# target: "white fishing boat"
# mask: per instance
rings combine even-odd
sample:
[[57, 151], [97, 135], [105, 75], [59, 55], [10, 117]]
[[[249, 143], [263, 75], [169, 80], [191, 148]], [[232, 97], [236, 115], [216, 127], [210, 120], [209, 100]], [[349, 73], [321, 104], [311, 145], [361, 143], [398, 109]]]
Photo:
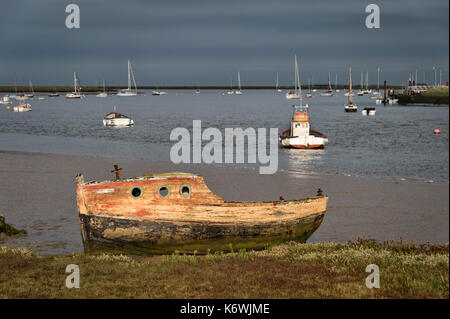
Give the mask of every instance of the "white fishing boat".
[[280, 135], [280, 140], [281, 146], [286, 148], [309, 149], [323, 149], [328, 140], [323, 133], [313, 130], [310, 128], [308, 112], [309, 105], [307, 104], [303, 107], [301, 88], [299, 77], [297, 59], [295, 55], [295, 71], [296, 77], [298, 80], [299, 94], [299, 105], [293, 105], [293, 114], [290, 128], [284, 131]]
[[[120, 90], [117, 94], [117, 96], [127, 97], [132, 96], [136, 96], [137, 94], [137, 88], [134, 76], [131, 65], [131, 63], [128, 59], [128, 87], [129, 88]], [[135, 90], [133, 91], [131, 88], [131, 80], [132, 78]]]
[[238, 88], [235, 92], [235, 94], [239, 95], [243, 94], [241, 88], [240, 76], [240, 72], [238, 72]]
[[325, 97], [329, 97], [333, 96], [333, 92], [331, 88], [330, 79], [330, 72], [328, 75], [328, 90], [325, 91], [321, 93], [321, 96]]
[[352, 76], [351, 67], [349, 70], [349, 89], [348, 100], [347, 104], [344, 105], [345, 112], [357, 112], [357, 105], [353, 104], [352, 99]]
[[134, 124], [134, 121], [129, 117], [122, 114], [116, 112], [116, 107], [114, 104], [113, 111], [105, 115], [103, 121], [104, 126], [117, 126], [119, 127], [130, 126]]
[[376, 109], [372, 107], [366, 107], [368, 108], [364, 108], [361, 113], [365, 116], [369, 115], [370, 116], [374, 116], [376, 112]]
[[100, 92], [100, 93], [96, 95], [96, 97], [100, 97], [103, 98], [108, 97], [108, 95], [105, 88], [105, 82], [103, 79], [103, 92]]
[[299, 82], [299, 77], [297, 65], [297, 58], [295, 54], [294, 59], [294, 90], [292, 91], [288, 91], [285, 95], [286, 99], [290, 100], [291, 99], [297, 99], [301, 98], [301, 90]]
[[13, 107], [14, 112], [27, 112], [32, 111], [31, 106], [30, 104], [24, 103], [22, 101], [22, 103], [18, 105]]
[[78, 73], [74, 72], [74, 92], [70, 93], [67, 93], [66, 96], [67, 99], [81, 99], [85, 97], [84, 95], [80, 93], [81, 89], [78, 84], [78, 81], [77, 74]]
[[277, 71], [276, 87], [276, 91], [279, 93], [283, 92], [282, 91], [279, 87], [279, 76]]

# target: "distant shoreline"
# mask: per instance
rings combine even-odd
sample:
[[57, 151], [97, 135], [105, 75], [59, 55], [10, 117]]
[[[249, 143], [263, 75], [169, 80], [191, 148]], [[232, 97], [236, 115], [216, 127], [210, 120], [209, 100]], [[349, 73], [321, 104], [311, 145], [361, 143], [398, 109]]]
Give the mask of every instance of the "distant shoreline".
[[[229, 90], [230, 86], [138, 86], [137, 90]], [[34, 92], [73, 92], [73, 86], [37, 86], [33, 88]], [[0, 92], [5, 93], [16, 93], [31, 92], [30, 87], [26, 86], [0, 86]], [[241, 90], [276, 90], [276, 86], [241, 86]], [[89, 86], [82, 86], [82, 92], [96, 92], [103, 91], [103, 87]], [[106, 86], [106, 91], [115, 91], [126, 88], [125, 86]], [[310, 89], [324, 90], [328, 88], [327, 84], [313, 85]], [[335, 88], [333, 85], [333, 89], [347, 90], [349, 86], [343, 85], [339, 85]], [[280, 86], [279, 89], [284, 90], [289, 90], [294, 89], [293, 86]], [[389, 86], [390, 89], [400, 89], [402, 86]], [[310, 88], [306, 85], [302, 85], [302, 90], [307, 90]], [[377, 85], [373, 85], [368, 87], [371, 89], [377, 89]], [[232, 90], [238, 89], [233, 85]], [[384, 89], [380, 88], [380, 92]]]

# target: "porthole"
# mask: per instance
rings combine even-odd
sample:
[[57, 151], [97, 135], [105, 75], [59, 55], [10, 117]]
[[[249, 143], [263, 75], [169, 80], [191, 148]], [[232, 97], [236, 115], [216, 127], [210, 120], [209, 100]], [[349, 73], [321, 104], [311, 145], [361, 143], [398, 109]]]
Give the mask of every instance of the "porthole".
[[169, 188], [165, 186], [161, 186], [158, 191], [159, 195], [164, 198], [169, 196], [170, 192]]
[[180, 189], [180, 194], [185, 198], [189, 198], [191, 194], [191, 188], [187, 185], [182, 185]]
[[133, 187], [130, 192], [131, 194], [134, 198], [138, 198], [142, 195], [142, 191], [140, 187]]

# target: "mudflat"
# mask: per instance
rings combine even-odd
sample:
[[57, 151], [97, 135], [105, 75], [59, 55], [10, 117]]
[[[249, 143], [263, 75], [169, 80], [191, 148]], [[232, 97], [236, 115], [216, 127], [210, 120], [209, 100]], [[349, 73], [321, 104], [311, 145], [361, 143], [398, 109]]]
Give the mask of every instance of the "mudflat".
[[64, 254], [83, 251], [76, 202], [75, 182], [74, 178], [77, 173], [83, 173], [86, 181], [112, 179], [113, 163], [123, 168], [122, 177], [132, 177], [152, 173], [177, 172], [188, 172], [202, 175], [210, 189], [227, 201], [254, 201], [298, 198], [314, 196], [320, 187], [329, 198], [328, 209], [322, 224], [308, 242], [344, 242], [362, 237], [375, 239], [379, 241], [394, 240], [413, 241], [417, 243], [447, 243], [449, 239], [449, 187], [448, 182], [419, 182], [389, 178], [328, 175], [303, 175], [286, 171], [280, 171], [272, 175], [260, 175], [257, 169], [246, 169], [234, 167], [186, 164], [182, 165], [154, 161], [112, 157], [100, 157], [80, 155], [63, 155], [9, 151], [0, 151], [0, 211], [12, 225], [27, 231], [28, 236], [0, 241], [1, 246], [20, 247], [29, 247], [39, 254]]

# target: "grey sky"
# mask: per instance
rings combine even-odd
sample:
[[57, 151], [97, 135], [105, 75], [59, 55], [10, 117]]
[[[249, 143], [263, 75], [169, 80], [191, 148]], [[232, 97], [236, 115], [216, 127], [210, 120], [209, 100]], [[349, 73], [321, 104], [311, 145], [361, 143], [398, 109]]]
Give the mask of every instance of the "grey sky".
[[[0, 5], [0, 85], [13, 85], [15, 77], [18, 84], [32, 80], [35, 85], [72, 84], [72, 73], [77, 70], [82, 85], [93, 85], [104, 78], [109, 85], [125, 85], [127, 78], [127, 59], [131, 60], [138, 85], [229, 85], [231, 76], [236, 83], [236, 72], [241, 71], [242, 85], [273, 85], [278, 71], [281, 84], [291, 84], [293, 76], [293, 55], [297, 54], [300, 60], [300, 74], [303, 85], [314, 74], [314, 83], [325, 83], [330, 71], [333, 83], [337, 72], [340, 83], [347, 83], [347, 69], [352, 66], [358, 84], [360, 71], [369, 71], [369, 82], [376, 84], [376, 67], [382, 68], [381, 78], [397, 85], [417, 68], [420, 82], [424, 70], [428, 81], [434, 81], [433, 66], [443, 70], [443, 79], [448, 79], [449, 31], [449, 0], [342, 1], [330, 0], [311, 1], [237, 0], [218, 1], [210, 0], [171, 1], [61, 0], [1, 0]], [[69, 30], [65, 26], [65, 6], [71, 3], [79, 4], [81, 12], [81, 28]], [[364, 11], [366, 4], [377, 3], [381, 10], [381, 29], [367, 29], [364, 24], [367, 15]]]

